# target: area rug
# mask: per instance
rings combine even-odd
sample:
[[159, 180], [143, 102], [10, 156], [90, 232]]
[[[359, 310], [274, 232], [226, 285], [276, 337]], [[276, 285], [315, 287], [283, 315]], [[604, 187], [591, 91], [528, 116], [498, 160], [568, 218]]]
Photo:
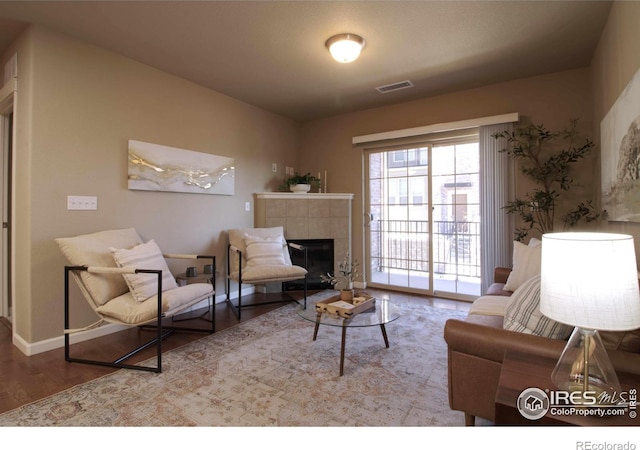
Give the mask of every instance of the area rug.
[[[386, 349], [379, 327], [348, 329], [344, 375], [339, 377], [340, 328], [321, 326], [317, 340], [313, 341], [313, 323], [304, 320], [295, 313], [296, 305], [291, 304], [163, 354], [163, 373], [155, 374], [128, 370], [121, 370], [0, 415], [0, 426], [202, 426], [363, 427], [399, 426], [414, 427], [464, 425], [463, 413], [449, 409], [447, 391], [447, 360], [443, 329], [447, 318], [463, 318], [466, 313], [429, 306], [416, 299], [404, 303], [394, 302], [401, 311], [400, 318], [386, 326], [390, 347]], [[316, 301], [327, 293], [321, 293], [309, 298]]]

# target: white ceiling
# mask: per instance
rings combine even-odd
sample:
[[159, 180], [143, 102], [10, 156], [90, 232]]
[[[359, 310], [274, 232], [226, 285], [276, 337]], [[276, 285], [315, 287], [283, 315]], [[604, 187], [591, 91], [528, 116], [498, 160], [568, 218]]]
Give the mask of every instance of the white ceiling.
[[[530, 76], [588, 66], [609, 12], [611, 1], [484, 1], [265, 1], [2, 1], [0, 5], [0, 55], [29, 22], [41, 24], [278, 114], [302, 121]], [[343, 32], [355, 33], [365, 37], [367, 44], [359, 60], [347, 65], [334, 62], [323, 44], [328, 37]], [[380, 95], [375, 87], [409, 79], [415, 88]]]

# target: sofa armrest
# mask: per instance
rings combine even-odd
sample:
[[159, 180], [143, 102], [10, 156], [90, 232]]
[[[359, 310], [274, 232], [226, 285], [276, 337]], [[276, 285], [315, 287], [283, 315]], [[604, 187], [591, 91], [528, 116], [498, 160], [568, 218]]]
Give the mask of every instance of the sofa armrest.
[[501, 267], [498, 267], [494, 268], [494, 283], [506, 284], [508, 277], [512, 270], [511, 268]]
[[445, 325], [444, 337], [450, 350], [479, 357], [491, 361], [502, 363], [506, 350], [512, 350], [554, 358], [558, 358], [566, 345], [565, 341], [551, 339], [529, 334], [520, 333], [454, 319], [448, 319]]
[[[455, 319], [448, 319], [445, 325], [444, 337], [450, 350], [474, 356], [495, 362], [502, 363], [506, 349], [553, 358], [559, 358], [566, 344], [566, 341], [547, 338], [539, 336], [521, 333]], [[640, 375], [640, 354], [615, 350], [608, 350], [608, 354], [616, 371], [624, 372], [629, 374]]]
[[489, 326], [449, 318], [445, 324], [444, 337], [448, 347], [448, 386], [449, 404], [451, 409], [465, 412], [465, 423], [469, 425], [474, 423], [476, 417], [481, 417], [491, 421], [495, 421], [495, 398], [503, 361], [506, 350], [515, 350], [558, 359], [564, 347], [565, 342], [505, 330]]

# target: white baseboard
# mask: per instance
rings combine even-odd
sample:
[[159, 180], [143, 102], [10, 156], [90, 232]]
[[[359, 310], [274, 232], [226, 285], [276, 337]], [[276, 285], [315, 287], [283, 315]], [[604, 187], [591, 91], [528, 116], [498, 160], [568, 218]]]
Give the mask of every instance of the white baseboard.
[[[18, 335], [14, 333], [13, 338], [13, 344], [26, 355], [30, 356], [63, 347], [64, 345], [64, 335], [57, 337], [33, 343], [28, 343]], [[124, 330], [129, 327], [115, 324], [106, 324], [95, 329], [76, 333], [70, 336], [70, 343], [76, 343], [99, 337]]]
[[[64, 347], [64, 335], [49, 339], [32, 343], [27, 342], [17, 334], [14, 334], [12, 342], [19, 350], [27, 356], [29, 356]], [[81, 342], [100, 337], [127, 329], [127, 326], [115, 324], [106, 324], [94, 329], [80, 332], [70, 335], [70, 343], [72, 344]], [[208, 300], [204, 300], [184, 311], [185, 313], [195, 310], [208, 307]], [[216, 304], [221, 303], [226, 301], [226, 294], [216, 295], [215, 300]], [[242, 294], [247, 295], [254, 292], [254, 287], [249, 287], [242, 290]], [[237, 298], [237, 291], [231, 294], [231, 298]]]

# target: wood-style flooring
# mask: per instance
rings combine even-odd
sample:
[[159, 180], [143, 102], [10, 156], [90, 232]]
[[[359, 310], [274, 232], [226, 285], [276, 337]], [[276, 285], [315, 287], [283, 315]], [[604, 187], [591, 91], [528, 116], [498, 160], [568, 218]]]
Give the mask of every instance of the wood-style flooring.
[[[66, 362], [64, 358], [64, 349], [61, 348], [30, 356], [26, 356], [12, 344], [11, 325], [6, 319], [0, 318], [0, 413], [4, 412], [49, 396], [74, 386], [108, 374], [120, 369]], [[99, 338], [71, 345], [72, 355], [76, 357], [103, 359], [114, 359], [149, 339], [151, 332], [132, 328], [127, 330]], [[396, 292], [367, 289], [370, 294], [376, 296], [387, 296], [397, 302], [414, 301], [443, 308], [468, 311], [470, 304], [466, 302], [442, 299]], [[175, 333], [163, 342], [163, 353], [209, 335], [205, 333]], [[216, 308], [216, 330], [220, 331], [239, 323], [226, 303], [217, 303]], [[282, 306], [282, 303], [248, 308], [242, 310], [242, 322]], [[131, 358], [127, 363], [135, 363], [155, 356], [155, 346]], [[180, 324], [206, 328], [208, 323], [201, 319], [194, 319]], [[245, 301], [250, 302], [251, 298], [247, 296]]]

